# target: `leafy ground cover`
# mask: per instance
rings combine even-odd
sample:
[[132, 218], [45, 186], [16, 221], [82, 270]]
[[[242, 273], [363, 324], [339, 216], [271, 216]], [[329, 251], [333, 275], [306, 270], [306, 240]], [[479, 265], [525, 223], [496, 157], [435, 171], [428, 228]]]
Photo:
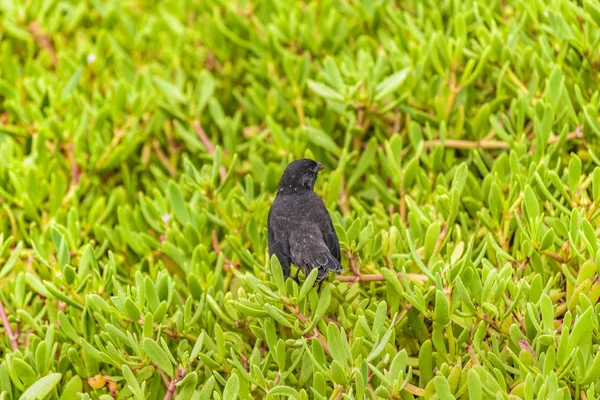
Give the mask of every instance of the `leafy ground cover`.
[[[592, 0], [356, 1], [131, 1], [1, 0], [0, 17], [0, 399], [252, 399], [386, 399], [390, 398], [469, 399], [595, 399], [600, 376], [599, 240], [600, 188], [599, 108], [600, 6]], [[283, 281], [278, 265], [266, 256], [266, 217], [281, 172], [289, 161], [306, 155], [327, 166], [315, 187], [330, 209], [344, 252], [345, 275], [327, 282], [319, 295], [310, 285]]]

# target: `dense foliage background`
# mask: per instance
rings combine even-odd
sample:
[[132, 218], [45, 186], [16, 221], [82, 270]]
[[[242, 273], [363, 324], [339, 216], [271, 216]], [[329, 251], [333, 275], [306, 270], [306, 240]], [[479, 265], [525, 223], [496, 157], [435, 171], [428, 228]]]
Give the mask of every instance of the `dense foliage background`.
[[[600, 7], [596, 1], [539, 0], [433, 1], [333, 0], [307, 1], [255, 0], [120, 1], [0, 0], [0, 399], [252, 399], [468, 398], [473, 399], [593, 399], [600, 380], [600, 287], [599, 268], [600, 140]], [[267, 259], [266, 217], [280, 175], [289, 161], [306, 155], [327, 165], [315, 187], [330, 209], [344, 252], [345, 276], [331, 278], [319, 295], [308, 285], [284, 282], [277, 264]]]

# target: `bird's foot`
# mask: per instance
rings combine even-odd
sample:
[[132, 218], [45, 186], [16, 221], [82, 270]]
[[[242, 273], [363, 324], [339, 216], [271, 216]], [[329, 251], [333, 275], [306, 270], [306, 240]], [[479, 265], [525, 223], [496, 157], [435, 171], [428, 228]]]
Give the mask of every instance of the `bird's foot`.
[[323, 282], [322, 280], [318, 282], [317, 290], [317, 294], [320, 294], [321, 292], [321, 290]]

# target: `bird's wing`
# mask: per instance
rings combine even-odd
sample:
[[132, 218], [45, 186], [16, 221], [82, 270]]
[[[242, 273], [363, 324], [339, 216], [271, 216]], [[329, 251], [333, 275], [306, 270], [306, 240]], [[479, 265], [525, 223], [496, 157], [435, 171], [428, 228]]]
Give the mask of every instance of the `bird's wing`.
[[276, 255], [284, 270], [284, 275], [289, 274], [289, 265], [290, 253], [288, 237], [288, 232], [279, 216], [274, 216], [271, 209], [268, 216], [268, 240], [269, 256]]
[[322, 208], [318, 215], [325, 215], [326, 217], [320, 219], [319, 224], [324, 240], [331, 254], [339, 261], [341, 261], [341, 255], [339, 241], [332, 220], [326, 207], [322, 200], [315, 193], [315, 196], [318, 200], [319, 208]]
[[339, 261], [341, 261], [341, 257], [339, 240], [330, 217], [329, 220], [329, 229], [324, 232], [323, 233], [324, 240], [331, 254]]
[[343, 270], [339, 261], [331, 252], [328, 247], [320, 230], [316, 224], [299, 224], [290, 234], [290, 238], [289, 242], [291, 259], [294, 264], [304, 268], [307, 273], [316, 268], [325, 271], [333, 271], [339, 274]]

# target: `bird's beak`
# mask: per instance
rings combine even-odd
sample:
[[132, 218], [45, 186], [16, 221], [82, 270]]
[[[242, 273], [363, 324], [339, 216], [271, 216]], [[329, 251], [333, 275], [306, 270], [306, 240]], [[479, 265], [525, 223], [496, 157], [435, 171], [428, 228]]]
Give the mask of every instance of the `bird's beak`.
[[320, 163], [317, 162], [318, 171], [320, 171], [324, 169], [324, 166]]

